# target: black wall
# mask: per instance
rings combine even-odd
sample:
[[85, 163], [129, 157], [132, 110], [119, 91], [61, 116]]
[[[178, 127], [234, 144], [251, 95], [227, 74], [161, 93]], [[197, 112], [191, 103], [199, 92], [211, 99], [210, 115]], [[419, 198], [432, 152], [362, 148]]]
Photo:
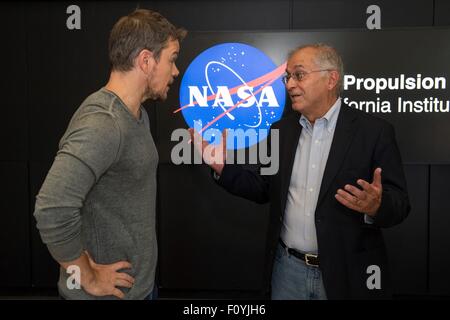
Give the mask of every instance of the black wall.
[[[217, 1], [84, 2], [58, 3], [1, 3], [0, 35], [3, 42], [1, 53], [4, 73], [2, 79], [2, 114], [0, 118], [0, 134], [2, 145], [0, 156], [0, 212], [2, 216], [0, 234], [0, 274], [9, 276], [0, 278], [0, 288], [6, 291], [13, 288], [39, 288], [56, 287], [57, 267], [39, 238], [32, 215], [36, 195], [51, 164], [61, 137], [71, 116], [86, 96], [106, 83], [108, 76], [107, 42], [109, 31], [116, 20], [138, 6], [158, 10], [175, 24], [186, 27], [190, 31], [257, 31], [366, 28], [367, 5], [378, 4], [382, 11], [382, 29], [450, 26], [450, 6], [447, 0], [355, 1], [347, 0], [325, 1], [314, 0]], [[268, 208], [232, 196], [215, 186], [208, 175], [208, 168], [201, 166], [174, 166], [166, 159], [162, 159], [159, 170], [158, 206], [160, 250], [159, 281], [162, 295], [168, 297], [260, 297], [265, 233], [267, 226]], [[385, 232], [394, 274], [396, 293], [400, 295], [450, 295], [450, 261], [448, 254], [450, 243], [450, 208], [446, 199], [450, 177], [450, 164], [424, 163], [404, 163], [413, 210], [403, 224]], [[146, 107], [150, 114], [152, 130], [157, 144], [161, 145], [157, 129], [167, 115], [167, 106], [149, 103]], [[66, 8], [72, 4], [78, 4], [82, 13], [82, 30], [67, 30], [66, 25]]]

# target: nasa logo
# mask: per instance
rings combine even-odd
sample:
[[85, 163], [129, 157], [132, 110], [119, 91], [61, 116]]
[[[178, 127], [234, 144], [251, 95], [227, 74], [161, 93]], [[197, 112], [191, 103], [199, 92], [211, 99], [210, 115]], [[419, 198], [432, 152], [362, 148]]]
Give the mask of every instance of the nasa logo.
[[214, 143], [213, 134], [204, 134], [206, 130], [214, 129], [219, 133], [226, 129], [240, 130], [256, 132], [257, 139], [248, 139], [235, 141], [227, 141], [227, 145], [239, 149], [248, 147], [266, 138], [272, 123], [280, 119], [282, 115], [286, 97], [285, 88], [280, 76], [285, 72], [285, 64], [278, 67], [260, 50], [248, 45], [240, 43], [224, 43], [212, 47], [204, 51], [193, 60], [187, 69], [181, 82], [179, 98], [181, 107], [174, 112], [181, 111], [186, 122], [189, 127], [199, 128], [205, 139]]

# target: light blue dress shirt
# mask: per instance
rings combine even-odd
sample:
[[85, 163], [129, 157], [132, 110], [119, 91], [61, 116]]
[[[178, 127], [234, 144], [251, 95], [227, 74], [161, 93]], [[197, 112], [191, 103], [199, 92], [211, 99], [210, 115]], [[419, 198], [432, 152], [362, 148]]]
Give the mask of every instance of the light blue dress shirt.
[[338, 98], [334, 104], [326, 114], [321, 118], [317, 119], [313, 126], [303, 114], [299, 121], [303, 128], [299, 139], [294, 161], [288, 193], [286, 206], [283, 223], [280, 236], [283, 242], [289, 247], [305, 253], [318, 253], [317, 241], [315, 223], [315, 212], [323, 176], [333, 138], [337, 120], [341, 106], [341, 98]]

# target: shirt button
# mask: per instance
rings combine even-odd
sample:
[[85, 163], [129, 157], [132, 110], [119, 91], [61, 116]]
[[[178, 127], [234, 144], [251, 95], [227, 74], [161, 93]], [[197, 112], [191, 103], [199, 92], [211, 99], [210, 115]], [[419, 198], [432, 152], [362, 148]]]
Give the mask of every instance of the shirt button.
[[309, 217], [310, 215], [310, 213], [308, 213], [305, 215]]
[[309, 191], [312, 192], [313, 192], [313, 188], [310, 188]]
[[312, 166], [313, 169], [317, 167], [316, 166], [314, 163]]
[[319, 144], [321, 142], [319, 140], [315, 140], [315, 144]]

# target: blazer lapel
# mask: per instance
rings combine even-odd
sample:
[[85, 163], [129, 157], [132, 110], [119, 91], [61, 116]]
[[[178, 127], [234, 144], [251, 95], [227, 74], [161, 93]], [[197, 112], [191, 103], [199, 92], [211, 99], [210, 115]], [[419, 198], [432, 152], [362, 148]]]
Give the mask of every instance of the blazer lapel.
[[282, 213], [284, 216], [285, 205], [286, 207], [287, 193], [289, 188], [292, 170], [294, 161], [299, 139], [301, 133], [302, 127], [299, 122], [300, 117], [296, 116], [291, 119], [285, 129], [285, 136], [283, 139], [284, 141], [282, 146], [282, 150], [280, 150], [280, 156], [282, 153], [283, 158], [280, 157], [280, 165], [281, 199], [281, 207]]
[[317, 204], [317, 207], [319, 207], [333, 180], [336, 176], [340, 169], [348, 149], [351, 144], [356, 128], [356, 115], [346, 104], [342, 104], [336, 125], [333, 139], [323, 176], [321, 187]]

